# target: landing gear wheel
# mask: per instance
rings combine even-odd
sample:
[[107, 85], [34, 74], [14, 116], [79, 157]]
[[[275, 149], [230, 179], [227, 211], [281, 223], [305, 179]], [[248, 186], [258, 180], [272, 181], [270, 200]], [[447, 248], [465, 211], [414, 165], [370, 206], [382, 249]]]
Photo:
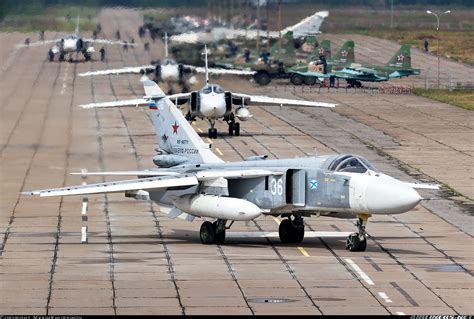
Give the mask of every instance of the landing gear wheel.
[[292, 242], [292, 234], [293, 226], [290, 220], [289, 219], [285, 219], [280, 223], [279, 228], [279, 233], [280, 241], [283, 243], [288, 243]]
[[303, 84], [304, 80], [303, 76], [302, 76], [298, 74], [294, 74], [293, 76], [292, 74], [291, 80], [290, 78], [291, 83], [295, 85], [299, 85]]
[[225, 227], [222, 231], [218, 232], [217, 231], [218, 226], [217, 225], [217, 221], [213, 223], [214, 229], [216, 230], [215, 241], [214, 243], [218, 245], [220, 245], [224, 243], [225, 239], [226, 232]]
[[364, 235], [362, 241], [358, 233], [353, 233], [348, 236], [348, 237], [346, 241], [346, 249], [353, 252], [365, 251], [367, 246], [367, 241]]
[[209, 138], [215, 138], [213, 139], [217, 138], [217, 129], [215, 128], [209, 128], [208, 133]]
[[293, 242], [296, 243], [300, 243], [303, 241], [305, 232], [304, 231], [304, 227], [293, 227]]
[[212, 244], [215, 242], [216, 238], [216, 232], [215, 225], [209, 221], [205, 221], [201, 226], [200, 231], [200, 239], [202, 244]]
[[361, 88], [362, 87], [362, 83], [360, 81], [356, 81], [355, 83], [355, 87], [357, 88]]

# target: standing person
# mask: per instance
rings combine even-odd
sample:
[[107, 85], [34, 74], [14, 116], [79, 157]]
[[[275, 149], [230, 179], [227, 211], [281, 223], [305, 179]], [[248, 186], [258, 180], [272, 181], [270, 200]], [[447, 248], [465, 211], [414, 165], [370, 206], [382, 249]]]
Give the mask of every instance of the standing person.
[[248, 48], [246, 48], [244, 52], [244, 58], [246, 63], [250, 61], [250, 52]]
[[44, 33], [45, 33], [43, 29], [42, 31], [41, 29], [40, 34], [39, 36], [41, 41], [44, 41]]
[[145, 42], [144, 45], [144, 49], [145, 51], [149, 51], [149, 42]]
[[120, 40], [121, 37], [120, 32], [118, 29], [116, 32], [116, 36], [117, 40]]
[[99, 50], [101, 57], [101, 58], [102, 63], [105, 59], [105, 48], [103, 47], [101, 47], [100, 52]]
[[123, 51], [127, 51], [128, 53], [128, 45], [127, 41], [124, 41], [123, 47]]
[[424, 41], [424, 49], [426, 53], [428, 52], [429, 48], [429, 43], [427, 39]]

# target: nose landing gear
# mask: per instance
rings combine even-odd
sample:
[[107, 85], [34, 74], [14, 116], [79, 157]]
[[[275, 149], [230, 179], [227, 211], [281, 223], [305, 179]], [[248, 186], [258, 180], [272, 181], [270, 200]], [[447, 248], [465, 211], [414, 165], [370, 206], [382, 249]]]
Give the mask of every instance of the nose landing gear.
[[349, 235], [346, 241], [346, 249], [350, 251], [365, 251], [367, 246], [367, 242], [365, 234], [365, 230], [368, 219], [371, 216], [367, 214], [358, 214], [358, 220], [356, 224], [358, 231], [357, 233], [353, 233]]

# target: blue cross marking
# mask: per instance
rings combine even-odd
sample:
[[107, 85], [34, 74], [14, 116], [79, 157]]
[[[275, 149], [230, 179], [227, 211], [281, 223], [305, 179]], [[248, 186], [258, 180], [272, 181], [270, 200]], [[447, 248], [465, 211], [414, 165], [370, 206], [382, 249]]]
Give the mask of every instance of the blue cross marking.
[[317, 180], [312, 180], [309, 182], [309, 186], [310, 190], [317, 190], [318, 186], [318, 184]]

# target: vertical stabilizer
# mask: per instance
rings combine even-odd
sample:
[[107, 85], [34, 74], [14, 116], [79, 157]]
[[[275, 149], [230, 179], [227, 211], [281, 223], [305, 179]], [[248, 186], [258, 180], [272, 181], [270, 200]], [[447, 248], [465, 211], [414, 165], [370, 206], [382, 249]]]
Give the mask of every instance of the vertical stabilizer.
[[277, 41], [270, 49], [270, 53], [274, 60], [275, 59], [281, 59], [286, 57], [290, 57], [295, 55], [294, 43], [293, 32], [289, 31], [284, 34], [281, 39], [281, 50]]
[[386, 66], [393, 67], [395, 67], [405, 69], [410, 69], [411, 67], [411, 62], [410, 45], [405, 44], [400, 47], [400, 48], [392, 57], [387, 63]]
[[334, 55], [331, 60], [331, 63], [335, 65], [348, 65], [355, 62], [354, 47], [355, 46], [354, 41], [348, 39]]
[[308, 56], [307, 61], [307, 62], [311, 62], [312, 60], [317, 59], [322, 55], [326, 58], [327, 62], [331, 57], [331, 47], [330, 40], [326, 39], [324, 39], [324, 40], [320, 42], [318, 46], [315, 47], [312, 53]]
[[187, 157], [191, 163], [219, 163], [223, 161], [212, 152], [209, 145], [203, 141], [186, 120], [179, 109], [170, 101], [156, 83], [150, 80], [145, 80], [143, 83], [146, 96], [145, 98], [151, 100], [149, 106], [151, 118], [156, 131], [157, 141], [161, 150], [167, 153]]

